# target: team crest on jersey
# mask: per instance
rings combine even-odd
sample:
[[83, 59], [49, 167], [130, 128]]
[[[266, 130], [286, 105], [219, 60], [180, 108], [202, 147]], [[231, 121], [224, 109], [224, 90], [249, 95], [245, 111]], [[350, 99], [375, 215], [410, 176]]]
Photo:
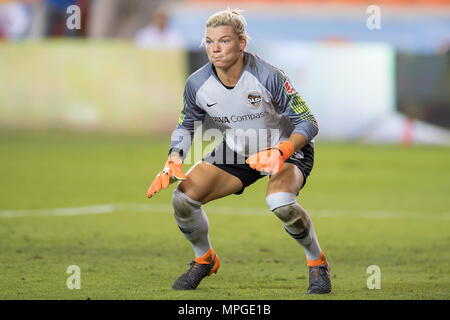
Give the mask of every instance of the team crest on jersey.
[[292, 85], [290, 83], [288, 79], [287, 78], [284, 84], [284, 87], [288, 95], [295, 94], [296, 92]]
[[247, 94], [247, 97], [248, 101], [253, 107], [258, 108], [261, 106], [262, 102], [262, 97], [260, 93], [256, 91], [252, 91]]

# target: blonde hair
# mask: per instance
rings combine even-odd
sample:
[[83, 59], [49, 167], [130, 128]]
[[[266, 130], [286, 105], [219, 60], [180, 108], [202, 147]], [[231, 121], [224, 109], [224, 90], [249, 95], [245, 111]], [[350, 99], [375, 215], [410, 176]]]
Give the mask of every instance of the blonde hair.
[[[209, 17], [206, 23], [206, 28], [210, 28], [210, 27], [214, 28], [220, 26], [231, 26], [236, 35], [239, 37], [239, 40], [244, 40], [248, 41], [250, 38], [245, 31], [246, 21], [244, 17], [241, 13], [244, 10], [237, 9], [233, 9], [227, 8], [226, 10], [220, 11], [215, 13]], [[203, 38], [201, 45], [203, 45], [205, 41]]]

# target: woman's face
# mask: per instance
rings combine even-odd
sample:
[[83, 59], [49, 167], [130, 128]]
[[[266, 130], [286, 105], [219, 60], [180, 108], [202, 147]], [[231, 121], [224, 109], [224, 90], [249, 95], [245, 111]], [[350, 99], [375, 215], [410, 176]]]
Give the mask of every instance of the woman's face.
[[219, 26], [217, 27], [211, 27], [206, 29], [205, 40], [207, 53], [210, 61], [216, 68], [227, 69], [236, 63], [242, 53], [246, 45], [246, 40], [240, 40], [237, 34], [233, 30], [232, 26]]

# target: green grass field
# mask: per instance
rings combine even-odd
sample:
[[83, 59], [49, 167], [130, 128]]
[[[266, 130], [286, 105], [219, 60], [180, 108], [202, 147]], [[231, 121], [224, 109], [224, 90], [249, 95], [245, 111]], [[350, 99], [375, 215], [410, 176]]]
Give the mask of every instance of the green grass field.
[[[264, 198], [266, 178], [249, 187], [243, 195], [218, 200], [205, 206], [210, 222], [210, 238], [221, 259], [219, 272], [201, 283], [197, 290], [190, 292], [173, 291], [171, 284], [187, 267], [193, 256], [193, 251], [176, 226], [171, 209], [171, 192], [174, 186], [150, 200], [145, 197], [148, 186], [165, 162], [169, 137], [114, 137], [53, 134], [16, 134], [3, 132], [0, 137], [0, 299], [311, 299], [450, 299], [450, 148], [427, 146], [402, 147], [398, 146], [318, 143], [316, 147], [316, 163], [307, 185], [297, 199], [311, 214], [321, 244], [331, 265], [333, 292], [325, 296], [307, 296], [308, 275], [303, 249], [288, 236], [275, 216], [266, 208]], [[75, 264], [81, 268], [81, 289], [68, 290], [66, 268]], [[381, 270], [381, 290], [369, 290], [366, 285], [369, 265], [378, 265]]]

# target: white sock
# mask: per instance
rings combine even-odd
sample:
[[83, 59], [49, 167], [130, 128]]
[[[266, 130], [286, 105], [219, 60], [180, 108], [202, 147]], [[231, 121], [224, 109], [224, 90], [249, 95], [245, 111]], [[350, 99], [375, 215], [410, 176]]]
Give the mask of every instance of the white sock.
[[308, 259], [313, 261], [318, 259], [321, 254], [321, 250], [312, 222], [310, 222], [309, 226], [302, 232], [295, 232], [298, 230], [291, 230], [293, 229], [286, 226], [284, 226], [286, 231], [302, 246]]
[[283, 223], [285, 229], [303, 248], [309, 260], [315, 260], [319, 258], [321, 254], [321, 249], [311, 220], [309, 214], [296, 202], [290, 205], [292, 209], [296, 211], [296, 215], [302, 217], [303, 221], [306, 221], [306, 228], [304, 227], [305, 223], [298, 224], [296, 223], [289, 224]]
[[204, 255], [207, 251], [211, 249], [211, 245], [208, 233], [209, 229], [209, 222], [207, 217], [201, 206], [201, 202], [193, 200], [177, 189], [175, 189], [173, 198], [174, 216], [179, 228], [187, 240], [189, 240], [194, 250], [196, 258]]

